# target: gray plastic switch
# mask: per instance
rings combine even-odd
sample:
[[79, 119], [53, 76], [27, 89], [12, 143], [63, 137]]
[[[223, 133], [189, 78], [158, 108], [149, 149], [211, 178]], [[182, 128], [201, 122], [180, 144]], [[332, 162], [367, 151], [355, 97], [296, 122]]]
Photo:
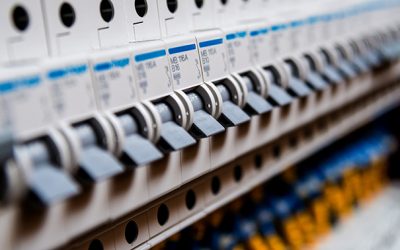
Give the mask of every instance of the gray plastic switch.
[[13, 154], [14, 140], [13, 136], [10, 130], [6, 129], [2, 129], [4, 130], [0, 131], [0, 165], [1, 165], [9, 159], [12, 158]]
[[159, 103], [155, 106], [162, 120], [161, 133], [159, 144], [160, 148], [165, 152], [177, 151], [192, 145], [196, 143], [196, 140], [182, 127], [177, 124], [174, 119], [174, 115], [172, 110], [167, 104], [163, 103]]
[[197, 93], [192, 92], [187, 94], [191, 103], [192, 103], [194, 110], [194, 118], [192, 127], [190, 131], [193, 136], [198, 139], [209, 137], [216, 134], [223, 132], [225, 129], [214, 117], [205, 111], [203, 102], [201, 98]]
[[222, 97], [223, 103], [221, 117], [220, 115], [219, 121], [224, 127], [228, 127], [237, 126], [244, 123], [249, 121], [250, 117], [237, 105], [232, 102], [231, 95], [228, 89], [222, 84], [218, 84], [217, 87]]
[[341, 75], [338, 70], [331, 65], [327, 65], [324, 67], [323, 74], [329, 82], [330, 83], [335, 85], [340, 84], [344, 82], [344, 78]]
[[310, 71], [307, 76], [307, 80], [306, 80], [316, 91], [320, 91], [326, 89], [328, 85], [328, 84], [323, 78], [321, 75], [314, 71]]
[[129, 165], [138, 166], [142, 166], [150, 163], [160, 159], [163, 157], [163, 154], [159, 151], [155, 145], [143, 136], [138, 132], [138, 126], [135, 120], [130, 114], [125, 114], [118, 117], [119, 120], [124, 130], [126, 136], [124, 142], [122, 156], [123, 161]]
[[258, 115], [266, 113], [272, 110], [273, 106], [266, 100], [260, 95], [258, 93], [254, 91], [254, 86], [252, 80], [247, 76], [242, 76], [242, 78], [246, 85], [248, 90], [247, 102], [246, 104], [245, 111], [252, 115]]
[[75, 195], [79, 192], [79, 188], [72, 178], [58, 167], [51, 163], [50, 157], [50, 153], [44, 142], [39, 141], [26, 145], [29, 155], [31, 159], [33, 168], [29, 178], [28, 184], [31, 192], [38, 200], [42, 204], [48, 206], [59, 201], [66, 199]]
[[79, 169], [82, 173], [84, 177], [89, 179], [91, 181], [101, 181], [108, 178], [116, 175], [122, 172], [124, 169], [120, 162], [118, 162], [114, 156], [110, 153], [101, 147], [98, 143], [98, 139], [94, 130], [91, 126], [87, 124], [82, 124], [84, 125], [77, 126], [75, 130], [80, 140], [82, 148], [79, 159], [78, 158]]
[[352, 79], [356, 77], [357, 76], [357, 72], [355, 71], [354, 67], [348, 60], [344, 59], [342, 59], [338, 64], [338, 68], [348, 79]]
[[273, 75], [273, 73], [268, 70], [265, 71], [265, 72], [268, 78], [268, 79], [271, 83], [269, 87], [269, 96], [268, 98], [273, 106], [285, 106], [291, 103], [292, 101], [292, 97], [283, 89], [279, 86], [276, 80]]
[[286, 69], [288, 76], [289, 74], [289, 89], [295, 96], [300, 97], [304, 97], [310, 94], [312, 91], [303, 80], [296, 76], [294, 68], [294, 65], [293, 65], [289, 63], [285, 63], [285, 71]]
[[359, 55], [355, 57], [353, 62], [360, 74], [361, 73], [366, 73], [370, 70], [367, 60], [366, 62], [366, 58]]

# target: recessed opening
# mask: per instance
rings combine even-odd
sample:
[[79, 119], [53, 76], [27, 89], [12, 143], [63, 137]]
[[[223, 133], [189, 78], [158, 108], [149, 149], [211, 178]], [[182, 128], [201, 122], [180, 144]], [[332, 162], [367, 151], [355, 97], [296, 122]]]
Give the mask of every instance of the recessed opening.
[[164, 225], [168, 222], [169, 216], [169, 211], [168, 207], [164, 204], [161, 204], [158, 209], [157, 214], [157, 218], [159, 225], [163, 226]]
[[263, 158], [260, 154], [256, 154], [258, 155], [255, 155], [254, 160], [254, 164], [256, 169], [260, 169], [262, 166], [263, 162]]
[[61, 5], [59, 13], [62, 24], [68, 28], [72, 27], [75, 22], [76, 18], [75, 11], [71, 4], [65, 2]]
[[304, 128], [304, 135], [305, 139], [311, 139], [313, 135], [313, 131], [311, 127], [312, 126], [308, 126]]
[[135, 0], [135, 7], [136, 13], [137, 13], [139, 17], [144, 17], [147, 13], [148, 9], [148, 5], [146, 0]]
[[241, 165], [236, 165], [233, 170], [234, 178], [234, 179], [236, 182], [240, 182], [242, 180], [243, 174], [243, 173]]
[[211, 181], [211, 190], [214, 195], [217, 195], [220, 191], [221, 185], [219, 177], [215, 176], [214, 176]]
[[275, 159], [279, 159], [281, 155], [281, 148], [279, 144], [277, 144], [273, 146], [272, 151], [273, 156]]
[[205, 0], [195, 0], [195, 5], [196, 3], [197, 8], [201, 9], [203, 7], [204, 1]]
[[178, 7], [178, 1], [176, 0], [167, 0], [167, 5], [168, 9], [171, 13], [175, 13]]
[[188, 190], [186, 194], [185, 200], [186, 206], [188, 210], [192, 210], [195, 207], [196, 203], [196, 195], [194, 191], [192, 190]]
[[15, 27], [18, 31], [24, 31], [28, 28], [30, 21], [29, 15], [27, 11], [23, 6], [19, 5], [18, 5], [16, 6], [15, 6], [12, 12], [12, 20]]
[[290, 136], [288, 142], [289, 146], [294, 149], [295, 148], [296, 148], [298, 144], [298, 140], [296, 136], [292, 135], [294, 136]]
[[125, 238], [128, 244], [131, 244], [137, 239], [138, 235], [139, 232], [137, 223], [133, 221], [130, 221], [126, 224], [125, 229]]
[[108, 23], [109, 22], [113, 19], [114, 15], [114, 8], [113, 3], [109, 0], [102, 0], [100, 4], [100, 13], [103, 20]]
[[103, 250], [104, 248], [104, 247], [101, 241], [97, 239], [93, 239], [95, 240], [92, 240], [89, 246], [88, 250]]
[[220, 0], [222, 5], [226, 5], [228, 2], [228, 0]]

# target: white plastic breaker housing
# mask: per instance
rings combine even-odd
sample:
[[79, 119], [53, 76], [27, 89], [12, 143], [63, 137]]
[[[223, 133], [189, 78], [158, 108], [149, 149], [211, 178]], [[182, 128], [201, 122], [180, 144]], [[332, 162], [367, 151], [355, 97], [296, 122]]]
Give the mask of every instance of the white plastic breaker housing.
[[127, 29], [128, 36], [128, 40], [130, 43], [134, 42], [161, 39], [161, 33], [159, 19], [157, 4], [157, 0], [119, 0], [123, 1], [125, 10], [125, 18]]
[[128, 44], [127, 24], [125, 16], [125, 10], [123, 1], [119, 0], [90, 0], [91, 8], [89, 9], [93, 10], [93, 19], [94, 28], [97, 34], [99, 46], [101, 48], [106, 48], [124, 45]]
[[190, 30], [190, 17], [188, 9], [190, 1], [184, 0], [173, 0], [169, 1], [163, 0], [157, 0], [159, 17], [162, 38], [178, 35], [188, 34]]
[[202, 0], [198, 1], [187, 1], [188, 3], [189, 20], [191, 24], [191, 30], [204, 30], [216, 28], [216, 25], [214, 11], [214, 2], [209, 0], [207, 1]]
[[98, 8], [93, 8], [93, 1], [67, 0], [69, 1], [59, 0], [42, 0], [43, 9], [45, 13], [45, 18], [49, 47], [51, 56], [69, 55], [73, 53], [78, 53], [87, 52], [99, 48], [98, 31], [95, 27], [94, 23], [97, 18], [98, 12]]
[[46, 57], [48, 54], [46, 42], [46, 37], [43, 19], [43, 13], [40, 4], [40, 0], [23, 0], [19, 1], [5, 0], [1, 0], [0, 19], [0, 63], [13, 62], [30, 59]]
[[45, 84], [44, 79], [39, 68], [31, 66], [27, 67], [11, 68], [7, 68], [1, 71], [0, 76], [0, 86], [3, 105], [1, 106], [6, 109], [7, 116], [12, 129], [12, 131], [18, 140], [23, 140], [30, 139], [38, 135], [45, 133], [52, 123], [54, 121], [55, 115], [51, 107], [51, 94], [47, 85]]

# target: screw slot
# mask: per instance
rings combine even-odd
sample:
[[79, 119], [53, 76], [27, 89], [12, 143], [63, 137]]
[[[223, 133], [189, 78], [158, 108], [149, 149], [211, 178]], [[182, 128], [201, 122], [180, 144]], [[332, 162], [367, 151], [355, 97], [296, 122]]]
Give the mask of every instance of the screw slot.
[[163, 226], [164, 225], [168, 222], [169, 216], [169, 211], [168, 207], [164, 204], [161, 204], [158, 209], [157, 214], [157, 218], [159, 225]]
[[204, 0], [195, 0], [195, 3], [198, 9], [201, 9], [202, 8], [204, 4]]
[[211, 190], [214, 195], [216, 195], [220, 192], [221, 184], [219, 177], [215, 176], [214, 176], [211, 181]]
[[88, 250], [103, 250], [104, 248], [104, 247], [101, 241], [97, 239], [93, 239], [95, 240], [92, 240], [89, 246]]
[[137, 239], [139, 231], [136, 222], [132, 221], [130, 221], [126, 224], [125, 231], [125, 238], [128, 244], [132, 244]]
[[233, 170], [234, 178], [236, 182], [240, 182], [242, 180], [243, 174], [242, 167], [240, 165], [236, 165]]
[[109, 0], [102, 0], [100, 4], [100, 13], [103, 20], [108, 23], [109, 22], [113, 19], [114, 15], [114, 8], [113, 3]]
[[148, 5], [146, 0], [135, 0], [135, 9], [137, 13], [140, 17], [144, 17], [147, 13], [148, 9]]
[[280, 144], [279, 146], [278, 144], [274, 146], [272, 150], [273, 155], [275, 159], [279, 159], [281, 155], [281, 151]]
[[188, 193], [187, 191], [185, 199], [186, 205], [186, 207], [189, 209], [187, 210], [191, 210], [195, 207], [196, 203], [196, 196], [194, 191], [192, 190], [188, 190]]
[[257, 154], [256, 156], [255, 154], [254, 161], [254, 162], [256, 169], [260, 169], [262, 167], [263, 159], [261, 155]]
[[178, 1], [176, 0], [167, 0], [167, 5], [168, 9], [171, 13], [175, 13], [178, 7]]
[[61, 5], [59, 13], [62, 24], [68, 28], [72, 27], [75, 22], [76, 18], [75, 11], [71, 4], [65, 2]]
[[12, 12], [12, 17], [13, 23], [16, 29], [22, 32], [23, 31], [24, 31], [28, 28], [30, 21], [29, 15], [27, 11], [23, 6], [22, 6], [19, 5], [15, 6]]

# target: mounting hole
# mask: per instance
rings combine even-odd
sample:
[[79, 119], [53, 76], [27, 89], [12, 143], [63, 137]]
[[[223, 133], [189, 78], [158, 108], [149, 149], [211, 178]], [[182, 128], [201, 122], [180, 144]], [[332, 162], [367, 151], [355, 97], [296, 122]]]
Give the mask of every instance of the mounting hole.
[[97, 239], [93, 239], [95, 240], [92, 240], [88, 248], [88, 250], [103, 250], [104, 248], [104, 247], [101, 241]]
[[61, 21], [65, 27], [70, 28], [75, 22], [76, 18], [75, 11], [71, 4], [65, 2], [61, 5], [59, 13]]
[[125, 229], [125, 238], [128, 244], [131, 244], [137, 239], [139, 231], [138, 229], [138, 225], [134, 221], [130, 221], [126, 224]]
[[272, 148], [272, 152], [273, 156], [275, 159], [279, 159], [281, 155], [281, 149], [280, 145], [276, 144], [278, 145], [276, 145]]
[[29, 15], [27, 11], [23, 6], [18, 5], [16, 6], [15, 6], [12, 12], [12, 20], [14, 25], [17, 30], [21, 31], [25, 31], [28, 27], [30, 22]]
[[195, 207], [196, 203], [196, 196], [194, 191], [192, 190], [188, 190], [188, 192], [186, 194], [185, 200], [186, 206], [188, 210], [192, 210]]
[[236, 165], [233, 170], [234, 178], [234, 179], [236, 182], [240, 182], [242, 178], [243, 174], [242, 167], [240, 165]]
[[158, 209], [157, 214], [157, 218], [159, 225], [163, 226], [164, 225], [166, 224], [169, 218], [169, 211], [168, 207], [164, 204], [161, 204]]
[[203, 7], [204, 1], [205, 0], [195, 0], [195, 5], [196, 3], [197, 8], [201, 9]]
[[175, 13], [178, 7], [178, 1], [176, 0], [165, 0], [167, 1], [167, 5], [168, 9], [171, 13]]
[[288, 143], [291, 148], [296, 148], [298, 144], [298, 140], [296, 136], [291, 136], [289, 139]]
[[148, 5], [146, 0], [135, 0], [135, 7], [136, 13], [137, 13], [139, 17], [144, 17], [147, 13], [148, 9]]
[[228, 2], [228, 0], [220, 0], [222, 5], [226, 5]]
[[255, 155], [254, 160], [254, 164], [256, 169], [260, 169], [261, 168], [263, 163], [263, 159], [261, 155], [260, 154], [256, 154], [258, 155]]
[[220, 192], [221, 184], [219, 177], [215, 176], [214, 176], [211, 181], [211, 190], [214, 195], [216, 195]]
[[114, 8], [113, 3], [109, 0], [102, 0], [100, 4], [100, 13], [103, 20], [108, 23], [109, 22], [113, 19], [114, 15]]

